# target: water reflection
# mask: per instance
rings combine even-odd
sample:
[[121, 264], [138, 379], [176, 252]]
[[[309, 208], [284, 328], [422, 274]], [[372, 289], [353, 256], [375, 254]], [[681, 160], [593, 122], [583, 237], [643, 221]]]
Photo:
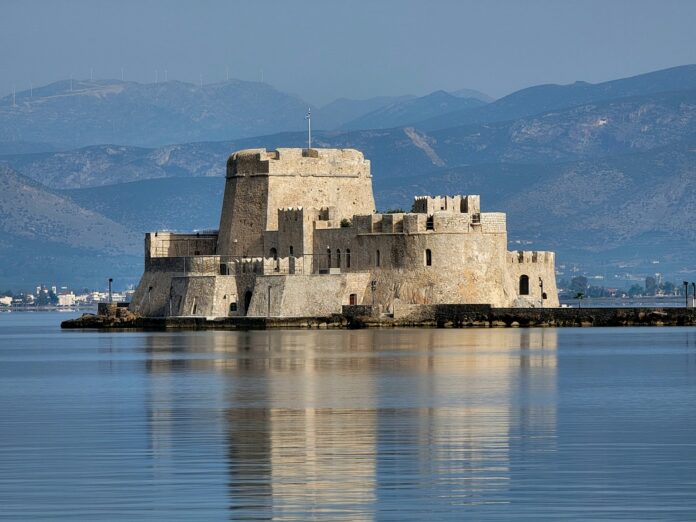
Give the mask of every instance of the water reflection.
[[185, 336], [147, 336], [145, 365], [152, 376], [149, 418], [153, 452], [164, 459], [190, 426], [198, 439], [223, 437], [227, 448], [214, 457], [227, 464], [230, 518], [304, 519], [316, 516], [334, 519], [372, 520], [381, 506], [399, 506], [400, 510], [422, 511], [427, 503], [429, 515], [452, 513], [453, 507], [506, 503], [509, 498], [512, 469], [538, 453], [554, 452], [556, 431], [556, 330], [450, 330], [201, 332]]

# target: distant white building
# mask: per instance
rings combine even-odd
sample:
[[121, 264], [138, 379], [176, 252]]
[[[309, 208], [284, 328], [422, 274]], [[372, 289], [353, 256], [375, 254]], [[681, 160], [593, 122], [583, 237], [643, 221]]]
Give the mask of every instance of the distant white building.
[[0, 299], [0, 305], [5, 306], [9, 306], [12, 304], [13, 298], [9, 296], [1, 296]]
[[74, 306], [76, 301], [76, 295], [72, 292], [67, 293], [62, 293], [58, 295], [58, 307], [67, 307]]

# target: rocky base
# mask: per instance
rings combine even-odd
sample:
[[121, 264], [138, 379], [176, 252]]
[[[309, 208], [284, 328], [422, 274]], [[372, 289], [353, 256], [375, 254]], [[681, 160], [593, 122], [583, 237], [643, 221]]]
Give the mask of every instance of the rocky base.
[[391, 317], [377, 312], [372, 313], [371, 307], [344, 307], [344, 313], [323, 317], [228, 317], [216, 318], [194, 317], [170, 317], [152, 318], [142, 317], [127, 310], [110, 304], [108, 308], [100, 308], [100, 314], [85, 314], [80, 318], [64, 321], [61, 328], [115, 329], [124, 328], [163, 329], [241, 329], [292, 328], [359, 328], [382, 327], [427, 327], [450, 328], [484, 327], [552, 327], [627, 326], [696, 326], [696, 308], [557, 308], [536, 309], [524, 308], [492, 308], [486, 305], [442, 305], [422, 306], [417, 312], [404, 316]]

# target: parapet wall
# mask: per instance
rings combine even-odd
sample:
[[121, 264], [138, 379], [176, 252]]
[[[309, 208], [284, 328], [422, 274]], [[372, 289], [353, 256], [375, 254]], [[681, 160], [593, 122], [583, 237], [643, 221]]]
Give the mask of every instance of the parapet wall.
[[361, 152], [353, 149], [314, 149], [280, 148], [275, 150], [257, 149], [249, 149], [236, 152], [229, 157], [227, 165], [227, 176], [265, 175], [280, 176], [289, 176], [370, 177], [370, 161], [366, 160]]
[[218, 233], [183, 233], [161, 232], [151, 232], [146, 234], [145, 241], [145, 252], [146, 258], [165, 257], [173, 257], [196, 256], [212, 255], [216, 254]]
[[461, 213], [475, 214], [480, 212], [480, 195], [456, 195], [454, 196], [419, 196], [415, 197], [412, 209], [414, 213], [423, 213], [428, 215], [432, 215], [436, 212]]

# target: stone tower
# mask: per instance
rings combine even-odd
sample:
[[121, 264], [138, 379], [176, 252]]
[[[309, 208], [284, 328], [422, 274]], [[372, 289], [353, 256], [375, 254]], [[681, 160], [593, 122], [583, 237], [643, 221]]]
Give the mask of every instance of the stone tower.
[[372, 214], [375, 210], [370, 171], [370, 163], [361, 152], [351, 149], [302, 149], [280, 148], [271, 152], [264, 149], [250, 149], [237, 152], [228, 158], [225, 190], [219, 232], [217, 254], [224, 256], [264, 256], [263, 241], [264, 232], [278, 230], [278, 209], [290, 207], [318, 208], [333, 207], [338, 220], [358, 214]]

